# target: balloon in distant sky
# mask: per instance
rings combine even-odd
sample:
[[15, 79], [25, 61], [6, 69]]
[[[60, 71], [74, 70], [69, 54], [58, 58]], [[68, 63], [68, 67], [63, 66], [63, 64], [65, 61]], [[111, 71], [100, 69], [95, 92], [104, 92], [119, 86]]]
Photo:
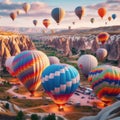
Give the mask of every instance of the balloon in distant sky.
[[104, 101], [111, 101], [111, 97], [113, 97], [117, 96], [120, 92], [120, 68], [112, 66], [104, 70], [102, 71], [104, 72], [102, 72], [96, 77], [91, 81], [91, 85], [93, 90], [97, 96], [99, 98]]
[[97, 37], [100, 43], [101, 42], [103, 44], [109, 39], [110, 35], [106, 32], [102, 32], [100, 33], [99, 33]]
[[27, 50], [25, 51], [24, 51], [15, 56], [14, 60], [13, 61], [13, 70], [15, 74], [18, 78], [24, 85], [28, 90], [29, 92], [30, 90], [31, 95], [34, 95], [34, 93], [40, 85], [41, 83], [41, 75], [44, 69], [48, 66], [49, 66], [49, 60], [48, 58], [43, 52], [35, 50]]
[[44, 19], [43, 22], [43, 24], [47, 29], [48, 27], [51, 23], [52, 22], [48, 19]]
[[102, 7], [98, 9], [98, 15], [103, 19], [104, 16], [106, 15], [107, 11], [104, 7]]
[[96, 19], [92, 18], [90, 19], [91, 23], [94, 23], [96, 21], [94, 20]]
[[68, 26], [68, 30], [71, 30], [71, 26]]
[[16, 56], [12, 56], [8, 58], [7, 58], [5, 62], [5, 66], [8, 72], [13, 76], [14, 76], [14, 73], [12, 64], [15, 57]]
[[83, 74], [87, 77], [89, 73], [92, 69], [98, 65], [98, 61], [97, 61], [96, 57], [92, 56], [94, 55], [87, 54], [85, 55], [80, 56], [80, 57], [77, 62], [78, 66], [81, 70]]
[[59, 23], [61, 22], [65, 15], [65, 13], [64, 9], [60, 8], [54, 8], [51, 13], [52, 18], [56, 21], [56, 23], [60, 24]]
[[76, 16], [80, 19], [82, 18], [85, 13], [85, 8], [80, 6], [78, 6], [77, 8], [76, 6], [74, 13], [75, 11]]
[[30, 10], [31, 6], [29, 3], [28, 3], [24, 3], [23, 5], [23, 9], [27, 14], [29, 10]]
[[58, 57], [54, 56], [49, 56], [48, 59], [49, 57], [50, 65], [55, 64], [61, 63], [60, 62], [60, 61]]
[[75, 25], [75, 22], [72, 22], [73, 25]]
[[68, 100], [76, 90], [78, 87], [80, 83], [80, 77], [78, 72], [77, 69], [70, 65], [66, 64], [53, 64], [49, 66], [43, 71], [42, 76], [42, 82], [43, 88], [44, 88], [46, 92], [58, 106], [60, 111], [63, 107]]
[[17, 13], [16, 12], [12, 12], [11, 14], [10, 12], [10, 16], [13, 21], [14, 21], [17, 16]]
[[110, 22], [112, 20], [111, 16], [109, 16], [108, 19]]
[[115, 19], [116, 19], [117, 15], [116, 14], [112, 14], [112, 18]]
[[107, 55], [107, 50], [104, 48], [98, 48], [96, 52], [96, 53], [97, 58], [101, 61], [104, 60], [104, 59]]
[[38, 21], [37, 20], [33, 20], [33, 24], [36, 26], [38, 23]]

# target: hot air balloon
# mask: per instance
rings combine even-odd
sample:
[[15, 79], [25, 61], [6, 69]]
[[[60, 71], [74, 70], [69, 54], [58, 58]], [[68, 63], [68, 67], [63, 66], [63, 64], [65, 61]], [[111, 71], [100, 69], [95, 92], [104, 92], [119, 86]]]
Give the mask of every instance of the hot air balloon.
[[91, 81], [91, 84], [92, 88], [97, 96], [97, 97], [101, 99], [102, 101], [107, 102], [111, 101], [112, 97], [113, 97], [117, 96], [120, 92], [120, 68], [112, 66], [106, 69], [102, 72], [96, 77]]
[[48, 27], [51, 23], [52, 22], [48, 19], [44, 19], [43, 22], [43, 24], [47, 29]]
[[108, 40], [110, 35], [106, 32], [102, 32], [100, 33], [99, 33], [97, 37], [100, 43], [101, 42], [103, 44]]
[[75, 22], [72, 22], [73, 25], [75, 25]]
[[41, 75], [43, 71], [49, 64], [49, 60], [48, 58], [43, 52], [35, 50], [27, 50], [25, 51], [24, 51], [15, 56], [14, 60], [13, 61], [13, 70], [18, 79], [21, 81], [31, 94], [33, 97], [34, 95], [34, 93], [40, 85], [41, 83]]
[[112, 18], [111, 17], [110, 15], [108, 18], [108, 19], [110, 22]]
[[80, 56], [80, 57], [77, 62], [78, 66], [81, 70], [83, 74], [87, 77], [88, 77], [89, 72], [95, 67], [98, 65], [98, 61], [97, 61], [96, 57], [92, 56], [94, 55], [87, 54], [85, 55]]
[[17, 13], [16, 12], [12, 12], [11, 14], [10, 12], [10, 16], [13, 21], [14, 21], [17, 16]]
[[98, 77], [100, 73], [101, 73], [106, 69], [110, 68], [112, 66], [104, 64], [102, 65], [100, 65], [92, 69], [89, 73], [88, 77], [88, 81], [91, 82], [94, 78]]
[[80, 6], [78, 6], [77, 8], [76, 6], [74, 13], [75, 11], [76, 16], [80, 19], [82, 18], [85, 13], [85, 8]]
[[59, 24], [61, 22], [65, 15], [65, 13], [64, 9], [60, 8], [54, 8], [51, 13], [51, 15], [56, 22], [57, 23]]
[[113, 21], [114, 20], [115, 20], [117, 16], [116, 14], [112, 14]]
[[60, 62], [60, 61], [58, 57], [54, 56], [49, 56], [48, 59], [49, 57], [50, 65], [55, 64], [61, 63]]
[[102, 61], [103, 59], [104, 61], [104, 59], [107, 55], [107, 50], [104, 48], [98, 48], [96, 52], [96, 55], [98, 59]]
[[68, 30], [71, 30], [71, 26], [68, 26]]
[[96, 21], [94, 20], [96, 19], [92, 18], [90, 19], [91, 23], [94, 23]]
[[23, 9], [27, 14], [29, 10], [30, 10], [31, 6], [29, 3], [28, 3], [24, 3], [23, 5]]
[[33, 20], [33, 24], [36, 26], [38, 23], [38, 21], [37, 20]]
[[7, 58], [5, 62], [5, 66], [8, 72], [13, 76], [14, 76], [14, 73], [12, 64], [15, 57], [16, 56], [12, 56], [8, 58]]
[[98, 15], [103, 19], [104, 16], [106, 15], [107, 11], [105, 8], [102, 7], [98, 9]]
[[78, 71], [73, 66], [66, 64], [53, 64], [49, 66], [43, 71], [42, 76], [42, 82], [43, 88], [44, 88], [46, 92], [58, 106], [60, 111], [62, 108], [63, 110], [63, 105], [67, 102], [71, 95], [75, 92], [79, 85], [80, 79], [80, 77]]

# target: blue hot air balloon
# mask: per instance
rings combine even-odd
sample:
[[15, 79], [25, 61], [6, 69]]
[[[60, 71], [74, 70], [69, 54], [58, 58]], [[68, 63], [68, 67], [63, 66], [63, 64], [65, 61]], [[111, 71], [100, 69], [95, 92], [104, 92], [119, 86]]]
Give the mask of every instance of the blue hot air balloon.
[[73, 66], [66, 64], [53, 64], [49, 66], [43, 71], [42, 76], [42, 84], [46, 92], [58, 106], [60, 111], [62, 108], [63, 110], [63, 106], [67, 101], [71, 95], [75, 92], [79, 85], [80, 79], [80, 77], [78, 71]]
[[115, 19], [116, 19], [117, 15], [116, 14], [112, 14], [112, 18]]

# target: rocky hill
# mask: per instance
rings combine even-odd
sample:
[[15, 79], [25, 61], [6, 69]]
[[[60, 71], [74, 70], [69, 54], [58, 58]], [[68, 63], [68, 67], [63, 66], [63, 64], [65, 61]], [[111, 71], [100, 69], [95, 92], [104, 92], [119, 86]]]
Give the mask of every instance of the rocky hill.
[[28, 36], [23, 35], [15, 33], [9, 32], [4, 32], [0, 31], [0, 60], [1, 64], [0, 65], [3, 66], [4, 66], [5, 61], [8, 57], [17, 55], [19, 53], [22, 51], [27, 50], [36, 49], [33, 43], [29, 38]]

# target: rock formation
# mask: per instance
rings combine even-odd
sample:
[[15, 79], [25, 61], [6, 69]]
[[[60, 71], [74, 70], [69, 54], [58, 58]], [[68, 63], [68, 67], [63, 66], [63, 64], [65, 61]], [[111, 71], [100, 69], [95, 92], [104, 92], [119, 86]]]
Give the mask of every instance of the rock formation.
[[5, 61], [8, 57], [17, 55], [17, 54], [21, 52], [21, 51], [28, 50], [36, 49], [33, 43], [29, 38], [30, 37], [24, 36], [26, 35], [14, 34], [15, 33], [8, 34], [6, 33], [4, 34], [0, 32], [0, 57], [1, 61], [0, 62], [1, 62], [1, 66], [4, 66]]

